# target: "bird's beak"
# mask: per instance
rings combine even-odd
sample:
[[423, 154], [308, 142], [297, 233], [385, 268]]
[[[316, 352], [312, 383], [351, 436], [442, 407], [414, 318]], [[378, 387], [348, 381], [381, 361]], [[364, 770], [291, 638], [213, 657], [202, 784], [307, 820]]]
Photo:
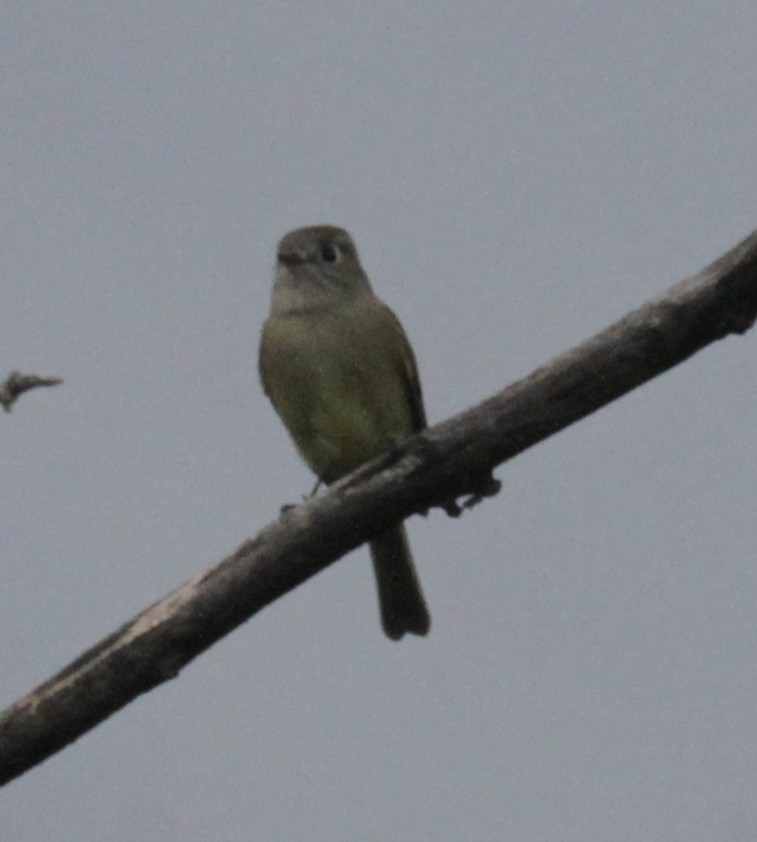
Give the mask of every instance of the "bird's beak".
[[283, 253], [283, 251], [278, 253], [278, 262], [288, 266], [294, 266], [303, 264], [305, 261], [305, 257], [301, 253], [288, 251]]

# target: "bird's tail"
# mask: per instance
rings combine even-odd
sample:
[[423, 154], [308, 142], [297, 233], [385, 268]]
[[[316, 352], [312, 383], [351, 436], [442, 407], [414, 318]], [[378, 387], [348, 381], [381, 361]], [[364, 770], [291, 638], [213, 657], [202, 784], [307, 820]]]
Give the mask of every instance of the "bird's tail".
[[369, 543], [378, 589], [382, 625], [387, 637], [398, 641], [406, 632], [426, 636], [430, 627], [430, 616], [421, 589], [410, 550], [404, 526], [400, 524], [375, 538]]

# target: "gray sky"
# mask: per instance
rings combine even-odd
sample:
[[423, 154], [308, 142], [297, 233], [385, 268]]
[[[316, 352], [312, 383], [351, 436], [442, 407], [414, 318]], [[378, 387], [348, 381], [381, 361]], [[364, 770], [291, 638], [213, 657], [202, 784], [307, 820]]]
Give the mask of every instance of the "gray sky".
[[[26, 395], [2, 424], [3, 587], [0, 593], [0, 702], [9, 703], [151, 602], [230, 552], [313, 484], [256, 382], [257, 338], [268, 307], [275, 243], [290, 227], [329, 221], [352, 231], [376, 290], [398, 312], [417, 351], [429, 418], [437, 421], [480, 400], [714, 259], [757, 225], [757, 5], [745, 2], [322, 3], [33, 2], [2, 3], [2, 296], [0, 367], [63, 376], [65, 386]], [[2, 842], [182, 840], [576, 840], [753, 840], [757, 835], [757, 539], [755, 334], [727, 340], [501, 468], [502, 494], [455, 522], [438, 512], [408, 525], [434, 623], [430, 637], [392, 645], [380, 632], [371, 568], [363, 548], [259, 615], [187, 669], [0, 793]]]

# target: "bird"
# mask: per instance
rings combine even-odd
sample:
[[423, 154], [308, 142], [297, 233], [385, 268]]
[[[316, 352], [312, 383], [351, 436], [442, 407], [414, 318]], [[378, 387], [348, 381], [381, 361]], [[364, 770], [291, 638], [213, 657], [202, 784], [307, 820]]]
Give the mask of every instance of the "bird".
[[[427, 426], [415, 355], [397, 316], [376, 296], [361, 264], [355, 243], [345, 229], [331, 225], [315, 225], [292, 230], [279, 241], [270, 313], [264, 322], [259, 349], [259, 370], [262, 386], [304, 460], [323, 483], [329, 484], [396, 447], [398, 443]], [[430, 630], [430, 616], [412, 557], [404, 525], [400, 522], [370, 540], [369, 547], [376, 579], [383, 630], [390, 639], [399, 640], [407, 633], [423, 636]]]

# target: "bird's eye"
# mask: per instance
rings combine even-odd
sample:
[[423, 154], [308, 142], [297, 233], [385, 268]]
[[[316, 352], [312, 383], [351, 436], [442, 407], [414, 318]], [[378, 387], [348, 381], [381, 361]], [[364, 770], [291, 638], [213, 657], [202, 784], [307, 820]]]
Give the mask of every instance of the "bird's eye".
[[327, 244], [322, 246], [321, 251], [321, 256], [324, 262], [333, 263], [337, 261], [338, 257], [338, 252], [335, 247]]

